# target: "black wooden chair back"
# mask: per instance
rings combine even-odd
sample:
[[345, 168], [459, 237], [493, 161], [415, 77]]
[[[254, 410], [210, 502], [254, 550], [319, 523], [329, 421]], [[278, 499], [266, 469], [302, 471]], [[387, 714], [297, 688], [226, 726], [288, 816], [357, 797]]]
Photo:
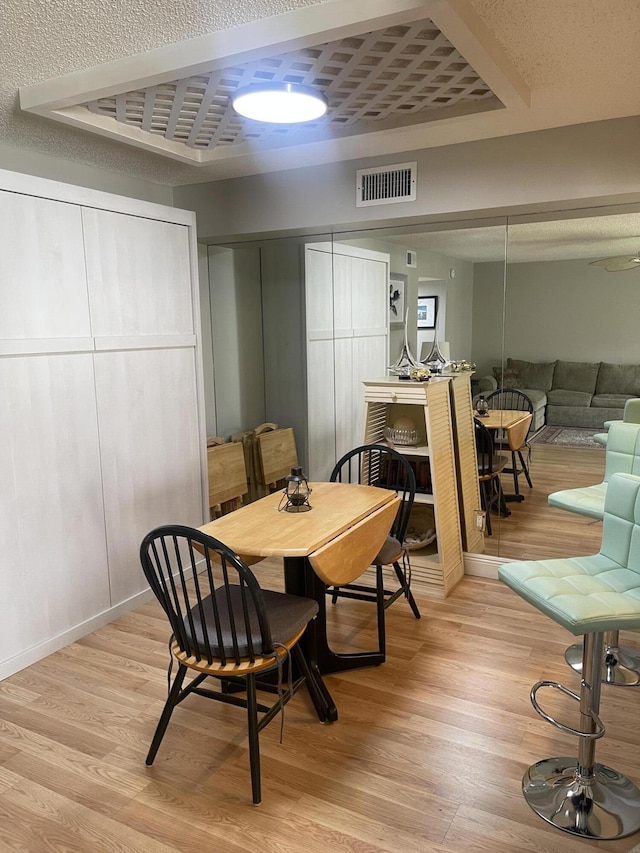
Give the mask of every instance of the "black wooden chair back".
[[356, 483], [390, 489], [396, 491], [402, 500], [392, 527], [390, 534], [401, 543], [404, 542], [416, 491], [416, 476], [407, 459], [395, 450], [385, 445], [370, 444], [354, 448], [343, 456], [336, 464], [330, 476], [330, 482], [341, 482]]
[[[140, 551], [143, 572], [168, 618], [173, 635], [170, 642], [171, 654], [179, 665], [146, 758], [147, 766], [153, 763], [175, 707], [192, 693], [225, 703], [246, 708], [253, 803], [261, 801], [259, 733], [275, 716], [302, 686], [306, 686], [322, 722], [327, 718], [319, 688], [300, 643], [307, 625], [318, 613], [318, 603], [312, 599], [261, 589], [256, 578], [240, 557], [218, 540], [195, 529], [172, 524], [152, 530], [143, 540]], [[270, 705], [263, 705], [257, 698], [258, 687], [272, 693], [277, 686], [278, 699]], [[200, 686], [208, 678], [217, 679], [222, 689], [216, 691]], [[283, 666], [289, 668], [288, 690], [282, 688]], [[262, 679], [277, 668], [277, 682], [264, 683]], [[187, 670], [195, 670], [195, 676], [183, 687]], [[238, 689], [247, 694], [245, 699], [237, 695]]]
[[239, 664], [244, 658], [250, 661], [273, 652], [271, 632], [261, 589], [252, 571], [225, 544], [194, 529], [176, 525], [158, 528], [147, 535], [142, 543], [140, 555], [144, 574], [168, 617], [175, 640], [186, 655], [211, 664], [216, 661]]
[[[508, 439], [504, 433], [499, 433], [495, 441], [502, 447], [509, 446], [511, 454], [511, 467], [505, 468], [505, 472], [513, 474], [515, 494], [520, 496], [519, 483], [519, 475], [523, 473], [530, 488], [532, 484], [529, 468], [531, 456], [531, 446], [528, 439], [533, 427], [533, 418], [534, 406], [530, 398], [522, 391], [515, 389], [504, 389], [495, 391], [488, 395], [486, 399], [491, 409], [526, 411], [532, 415], [526, 435], [522, 443], [519, 447], [511, 445]], [[527, 458], [522, 454], [525, 450]]]
[[[384, 545], [371, 564], [376, 566], [376, 589], [365, 584], [353, 583], [340, 587], [330, 587], [327, 591], [334, 605], [339, 597], [375, 601], [377, 606], [378, 652], [381, 662], [385, 660], [386, 636], [384, 611], [402, 595], [406, 598], [417, 620], [422, 617], [410, 588], [411, 570], [409, 556], [404, 544], [416, 492], [416, 476], [408, 460], [394, 449], [382, 444], [369, 444], [355, 448], [344, 455], [336, 464], [330, 476], [330, 481], [354, 483], [395, 490], [402, 499], [392, 527]], [[384, 583], [383, 566], [392, 566], [398, 583], [396, 589], [387, 589]]]

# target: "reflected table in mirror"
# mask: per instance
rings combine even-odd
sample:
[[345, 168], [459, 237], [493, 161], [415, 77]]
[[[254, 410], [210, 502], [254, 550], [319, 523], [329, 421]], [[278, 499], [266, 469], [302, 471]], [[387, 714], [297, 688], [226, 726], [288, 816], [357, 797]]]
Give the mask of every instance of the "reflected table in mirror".
[[[509, 452], [518, 451], [524, 445], [531, 422], [532, 416], [530, 412], [519, 410], [510, 410], [490, 409], [485, 416], [475, 415], [488, 429], [496, 433], [503, 432]], [[524, 501], [524, 494], [505, 494], [504, 498], [506, 502]]]

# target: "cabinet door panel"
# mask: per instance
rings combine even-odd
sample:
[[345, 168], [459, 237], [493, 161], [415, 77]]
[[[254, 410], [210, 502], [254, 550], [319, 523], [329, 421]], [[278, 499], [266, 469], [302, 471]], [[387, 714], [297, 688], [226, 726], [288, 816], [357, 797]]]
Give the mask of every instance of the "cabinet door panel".
[[195, 350], [181, 349], [99, 353], [95, 355], [97, 396], [112, 604], [122, 602], [147, 586], [140, 565], [138, 552], [141, 540], [151, 529], [161, 524], [174, 523], [198, 526], [204, 522], [202, 500], [195, 375]]
[[360, 330], [365, 330], [370, 334], [375, 330], [380, 334], [386, 334], [387, 314], [388, 288], [387, 273], [388, 265], [379, 261], [354, 257], [351, 266], [351, 296], [352, 304], [351, 309], [352, 325], [355, 335]]
[[334, 325], [336, 337], [351, 336], [353, 327], [352, 306], [352, 271], [354, 258], [336, 253], [333, 257], [334, 303]]
[[309, 466], [308, 477], [313, 480], [328, 480], [335, 461], [335, 408], [333, 358], [333, 341], [308, 341], [307, 350], [307, 378], [308, 448]]
[[315, 339], [331, 339], [333, 335], [333, 282], [332, 257], [329, 253], [307, 247], [305, 253], [305, 290], [307, 337]]
[[337, 460], [348, 451], [361, 443], [361, 434], [354, 442], [354, 422], [357, 410], [362, 408], [362, 392], [359, 399], [353, 395], [353, 343], [352, 338], [335, 340], [335, 356], [336, 360], [335, 379], [336, 412], [335, 423], [335, 451]]
[[5, 660], [62, 633], [109, 607], [109, 588], [105, 540], [92, 354], [0, 358], [0, 435], [0, 479], [3, 491], [3, 509], [0, 515], [0, 550], [2, 554], [2, 617], [0, 621], [0, 647]]
[[69, 204], [0, 191], [0, 280], [2, 284], [2, 309], [0, 313], [0, 339], [66, 338], [90, 336], [89, 315], [86, 288], [81, 212], [79, 207]]
[[193, 318], [188, 227], [105, 211], [83, 209], [86, 246], [86, 257], [92, 329], [93, 336], [122, 336], [188, 334], [193, 333]]

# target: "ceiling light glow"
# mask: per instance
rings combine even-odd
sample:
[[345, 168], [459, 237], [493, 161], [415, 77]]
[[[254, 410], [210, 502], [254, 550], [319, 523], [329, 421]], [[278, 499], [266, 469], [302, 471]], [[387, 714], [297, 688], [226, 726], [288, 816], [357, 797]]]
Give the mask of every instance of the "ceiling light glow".
[[327, 111], [328, 103], [323, 94], [311, 87], [290, 83], [266, 83], [264, 84], [255, 84], [237, 89], [232, 96], [232, 105], [235, 111], [247, 118], [257, 121], [279, 124], [289, 124], [307, 122], [320, 118]]

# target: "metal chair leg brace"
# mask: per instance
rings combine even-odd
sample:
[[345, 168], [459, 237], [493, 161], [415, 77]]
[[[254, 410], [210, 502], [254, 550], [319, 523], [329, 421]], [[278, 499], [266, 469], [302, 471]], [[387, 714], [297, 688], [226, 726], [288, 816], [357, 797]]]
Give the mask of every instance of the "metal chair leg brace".
[[[583, 646], [581, 692], [579, 696], [555, 682], [538, 682], [531, 690], [531, 699], [535, 709], [543, 718], [562, 730], [576, 735], [579, 739], [578, 760], [567, 757], [545, 759], [530, 767], [523, 777], [523, 793], [530, 807], [547, 822], [564, 831], [586, 838], [609, 840], [630, 835], [640, 829], [640, 789], [623, 775], [608, 767], [595, 762], [595, 741], [604, 735], [605, 730], [598, 716], [601, 690], [601, 666], [604, 644], [604, 633], [585, 634]], [[580, 705], [580, 729], [574, 729], [555, 720], [541, 709], [535, 696], [541, 687], [553, 687], [578, 700]]]

